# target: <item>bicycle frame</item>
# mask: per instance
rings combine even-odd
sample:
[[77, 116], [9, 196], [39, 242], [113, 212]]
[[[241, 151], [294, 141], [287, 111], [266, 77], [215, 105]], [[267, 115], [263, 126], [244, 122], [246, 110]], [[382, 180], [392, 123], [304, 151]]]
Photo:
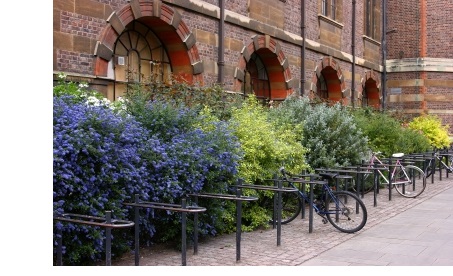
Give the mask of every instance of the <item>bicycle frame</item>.
[[[428, 161], [428, 164], [427, 169], [430, 169], [432, 164], [430, 163], [433, 161], [435, 162], [434, 165], [435, 166], [436, 164], [436, 159], [442, 167], [447, 170], [447, 172], [448, 174], [449, 170], [453, 170], [452, 169], [449, 165], [444, 162], [444, 157], [439, 152], [435, 152], [434, 155], [435, 159]], [[448, 159], [447, 160], [448, 162]]]
[[[333, 194], [332, 190], [327, 184], [323, 184], [323, 190], [322, 197], [325, 201], [326, 194], [327, 195], [332, 199], [334, 200], [336, 207], [339, 207], [339, 203], [337, 199]], [[310, 203], [309, 197], [303, 192], [294, 185], [291, 181], [287, 180], [289, 184], [292, 188], [298, 189], [297, 193], [298, 193], [302, 200], [303, 200], [308, 203]], [[312, 205], [313, 209], [314, 209], [315, 213], [321, 216], [328, 214], [334, 214], [334, 211], [330, 212], [326, 210], [321, 210], [313, 201]]]
[[[402, 184], [406, 183], [411, 180], [410, 176], [409, 176], [401, 163], [400, 159], [396, 159], [396, 162], [393, 169], [390, 173], [390, 179], [392, 179], [393, 180], [398, 166], [400, 166], [406, 178], [402, 181], [398, 181], [394, 182], [392, 180], [392, 184]], [[376, 155], [374, 152], [370, 160], [369, 167], [374, 167], [375, 163], [376, 160], [378, 164], [383, 166], [384, 168], [388, 169], [388, 165], [387, 167]], [[380, 175], [384, 181], [385, 182], [380, 184], [390, 185], [390, 180], [386, 177], [380, 169], [377, 169], [377, 171]]]

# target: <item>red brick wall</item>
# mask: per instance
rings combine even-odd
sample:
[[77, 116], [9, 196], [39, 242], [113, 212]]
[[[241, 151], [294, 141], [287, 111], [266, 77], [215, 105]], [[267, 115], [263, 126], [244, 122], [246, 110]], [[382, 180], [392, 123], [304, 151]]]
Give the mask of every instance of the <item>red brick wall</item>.
[[387, 1], [388, 12], [387, 15], [387, 29], [388, 31], [396, 29], [397, 33], [391, 33], [387, 35], [387, 59], [413, 58], [421, 56], [419, 47], [420, 41], [420, 8], [419, 4], [420, 0], [405, 0], [403, 1]]
[[436, 1], [426, 1], [427, 9], [427, 33], [428, 47], [427, 56], [435, 58], [453, 58], [453, 1], [438, 0]]

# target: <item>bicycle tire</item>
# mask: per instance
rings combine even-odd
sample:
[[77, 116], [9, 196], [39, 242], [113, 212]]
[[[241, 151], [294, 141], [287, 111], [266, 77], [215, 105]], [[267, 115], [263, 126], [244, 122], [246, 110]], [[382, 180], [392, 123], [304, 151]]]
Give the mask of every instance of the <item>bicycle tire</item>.
[[[407, 165], [404, 167], [399, 167], [395, 173], [395, 177], [394, 177], [396, 181], [391, 181], [396, 183], [392, 186], [394, 186], [396, 190], [401, 196], [409, 198], [414, 198], [420, 195], [425, 190], [426, 186], [426, 176], [422, 169], [416, 166], [411, 165]], [[407, 175], [412, 179], [407, 179]]]
[[329, 197], [326, 203], [325, 209], [326, 215], [327, 220], [337, 229], [342, 232], [347, 233], [352, 233], [356, 232], [360, 230], [365, 226], [367, 219], [367, 210], [365, 205], [361, 199], [354, 194], [350, 192], [346, 191], [334, 191], [333, 193], [334, 197]]
[[[299, 192], [283, 192], [282, 195], [282, 205], [281, 220], [281, 224], [286, 224], [294, 220], [300, 214], [302, 207], [302, 201], [298, 193]], [[270, 222], [272, 225], [277, 218], [277, 214], [273, 213], [274, 208], [269, 209], [272, 213]]]

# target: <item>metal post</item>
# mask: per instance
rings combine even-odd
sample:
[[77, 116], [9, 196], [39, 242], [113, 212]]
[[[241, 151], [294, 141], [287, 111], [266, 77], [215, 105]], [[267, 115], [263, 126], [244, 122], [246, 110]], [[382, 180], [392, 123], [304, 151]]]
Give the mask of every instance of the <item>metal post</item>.
[[377, 164], [374, 164], [374, 171], [373, 175], [374, 179], [373, 182], [374, 188], [373, 186], [374, 200], [374, 207], [378, 206], [377, 205], [377, 191], [379, 183], [379, 176], [378, 178], [379, 172], [377, 170]]
[[[242, 208], [242, 201], [238, 200], [236, 202], [237, 219], [236, 217], [236, 261], [240, 261], [241, 249], [240, 251], [241, 245], [241, 232]], [[242, 194], [242, 192], [241, 188], [237, 188], [236, 191], [236, 195], [239, 199], [240, 198]]]
[[[181, 246], [182, 250], [182, 265], [185, 266], [186, 266], [186, 212], [182, 212], [182, 230], [181, 236], [182, 234], [182, 242]], [[186, 207], [186, 198], [182, 198], [182, 202], [181, 206], [184, 210]]]
[[[111, 229], [112, 228], [108, 227], [106, 229], [106, 266], [111, 266]], [[112, 223], [111, 218], [111, 211], [106, 211], [106, 222], [107, 224], [111, 224]]]
[[310, 181], [309, 185], [310, 187], [309, 204], [309, 233], [312, 233], [313, 231], [313, 185], [314, 185], [311, 181], [315, 180], [313, 176], [310, 176]]
[[305, 22], [305, 0], [301, 0], [301, 26], [302, 38], [301, 67], [301, 85], [300, 92], [299, 96], [303, 96], [305, 91], [305, 47], [306, 49], [305, 42], [306, 39], [305, 34], [305, 27], [306, 29]]
[[[193, 235], [194, 243], [194, 255], [197, 255], [198, 253], [198, 214], [197, 211], [194, 215], [194, 237]], [[195, 196], [194, 201], [196, 206], [198, 206], [198, 198], [199, 197]]]
[[224, 28], [224, 11], [225, 9], [224, 4], [224, 0], [219, 0], [220, 14], [219, 30], [219, 34], [218, 41], [219, 39], [218, 56], [218, 83], [223, 86], [224, 80]]
[[282, 188], [282, 182], [280, 179], [278, 182], [278, 186], [279, 190], [277, 193], [278, 202], [277, 213], [277, 246], [280, 246], [281, 242], [281, 228], [282, 210], [282, 192], [280, 191]]
[[57, 266], [62, 266], [62, 229], [58, 229], [57, 232], [57, 240], [58, 244], [57, 249]]
[[392, 169], [392, 159], [390, 156], [389, 161], [389, 189], [388, 187], [389, 191], [389, 201], [391, 201], [392, 197], [392, 189], [393, 187], [392, 188], [393, 183], [392, 185], [393, 180]]
[[[140, 260], [139, 251], [139, 207], [135, 206], [134, 205], [135, 226], [135, 230], [134, 228], [135, 234], [134, 233], [135, 239], [135, 266], [139, 266], [139, 258]], [[135, 194], [135, 203], [138, 204], [139, 202], [139, 195], [137, 194]]]

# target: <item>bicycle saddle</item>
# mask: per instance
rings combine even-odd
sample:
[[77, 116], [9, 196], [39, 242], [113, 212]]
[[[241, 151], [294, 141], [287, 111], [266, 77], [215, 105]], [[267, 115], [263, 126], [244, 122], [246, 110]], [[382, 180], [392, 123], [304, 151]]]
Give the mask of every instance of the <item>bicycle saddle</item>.
[[334, 180], [333, 179], [339, 174], [337, 173], [329, 173], [325, 172], [323, 173], [319, 173], [319, 177], [320, 176], [324, 179]]
[[400, 158], [404, 156], [404, 153], [395, 153], [391, 156], [393, 157], [398, 158]]

